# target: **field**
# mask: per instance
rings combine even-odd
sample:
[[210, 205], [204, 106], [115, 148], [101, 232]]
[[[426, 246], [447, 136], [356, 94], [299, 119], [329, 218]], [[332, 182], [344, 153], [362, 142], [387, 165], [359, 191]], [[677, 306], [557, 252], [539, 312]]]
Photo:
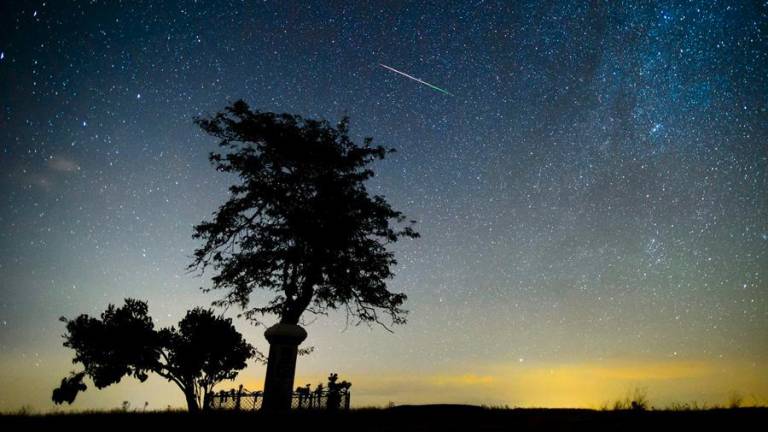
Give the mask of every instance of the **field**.
[[96, 412], [72, 414], [54, 414], [38, 415], [12, 414], [0, 415], [0, 429], [5, 431], [18, 430], [91, 430], [107, 428], [131, 429], [164, 428], [171, 430], [223, 430], [249, 430], [322, 431], [326, 430], [347, 431], [488, 431], [566, 430], [615, 431], [635, 430], [639, 431], [674, 430], [747, 430], [761, 424], [768, 424], [768, 408], [748, 408], [697, 410], [605, 411], [573, 409], [500, 409], [461, 405], [428, 405], [424, 406], [402, 406], [384, 409], [355, 409], [346, 412], [296, 411], [280, 415], [268, 415], [257, 412], [245, 412], [223, 411], [192, 415], [185, 412]]

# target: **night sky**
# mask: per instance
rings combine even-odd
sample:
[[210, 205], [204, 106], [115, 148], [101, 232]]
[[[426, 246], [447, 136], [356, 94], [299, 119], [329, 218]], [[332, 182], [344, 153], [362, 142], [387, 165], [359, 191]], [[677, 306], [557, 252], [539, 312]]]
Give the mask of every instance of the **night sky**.
[[[654, 405], [686, 400], [721, 404], [737, 391], [750, 403], [768, 403], [768, 2], [645, 2], [633, 1], [308, 2], [8, 1], [0, 3], [0, 410], [51, 410], [50, 392], [70, 369], [73, 352], [63, 347], [61, 315], [95, 314], [126, 297], [146, 299], [157, 325], [174, 325], [187, 309], [218, 298], [198, 289], [211, 283], [185, 271], [195, 246], [191, 230], [226, 200], [231, 178], [214, 170], [206, 159], [217, 143], [194, 126], [193, 117], [214, 113], [240, 97], [257, 109], [337, 120], [349, 113], [355, 140], [368, 136], [398, 152], [375, 166], [378, 174], [368, 185], [417, 222], [421, 239], [400, 241], [395, 249], [399, 263], [389, 289], [408, 294], [409, 322], [391, 334], [378, 327], [345, 327], [344, 313], [307, 321], [312, 355], [298, 359], [297, 384], [321, 382], [332, 370], [351, 382], [354, 406], [394, 403], [453, 402], [521, 406], [597, 406], [643, 387]], [[155, 409], [183, 405], [182, 395], [173, 385], [154, 377], [142, 385], [131, 378], [100, 392], [91, 386], [72, 408], [115, 408], [125, 401]], [[265, 368], [254, 362], [233, 384], [260, 390]], [[238, 329], [265, 353], [263, 329], [238, 319]], [[448, 95], [383, 67], [382, 63], [443, 89]]]

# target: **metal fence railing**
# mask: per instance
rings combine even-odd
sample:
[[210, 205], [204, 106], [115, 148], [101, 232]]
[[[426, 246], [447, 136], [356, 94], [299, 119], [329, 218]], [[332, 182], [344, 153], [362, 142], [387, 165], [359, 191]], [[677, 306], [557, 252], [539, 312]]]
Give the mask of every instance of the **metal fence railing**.
[[[301, 388], [293, 393], [291, 405], [292, 409], [349, 409], [350, 403], [350, 393], [348, 390], [332, 391], [323, 388], [313, 391], [309, 391]], [[226, 410], [257, 410], [261, 409], [263, 400], [263, 391], [258, 391], [250, 392], [244, 389], [234, 390], [227, 391], [220, 391], [214, 394], [209, 397], [209, 404], [212, 409]]]
[[213, 409], [236, 410], [257, 410], [261, 408], [263, 397], [263, 393], [259, 391], [254, 392], [230, 390], [231, 391], [221, 391], [212, 395], [209, 400], [210, 406]]

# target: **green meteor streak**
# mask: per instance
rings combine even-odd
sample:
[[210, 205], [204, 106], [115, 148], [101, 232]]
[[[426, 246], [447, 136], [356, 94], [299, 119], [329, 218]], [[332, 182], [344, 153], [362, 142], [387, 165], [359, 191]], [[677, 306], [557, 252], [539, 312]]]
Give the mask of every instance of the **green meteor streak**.
[[451, 93], [447, 91], [429, 83], [405, 73], [393, 68], [383, 64], [379, 65], [393, 72], [397, 73], [427, 86], [433, 89], [450, 96], [456, 96]]

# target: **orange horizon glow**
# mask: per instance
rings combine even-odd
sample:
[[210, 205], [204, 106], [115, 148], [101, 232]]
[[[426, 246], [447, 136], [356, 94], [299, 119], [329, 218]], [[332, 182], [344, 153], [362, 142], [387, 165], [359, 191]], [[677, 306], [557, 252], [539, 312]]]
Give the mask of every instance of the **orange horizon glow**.
[[[745, 361], [735, 362], [683, 361], [642, 361], [620, 360], [566, 364], [527, 365], [519, 363], [497, 364], [475, 369], [477, 373], [437, 373], [433, 374], [391, 373], [376, 375], [365, 373], [351, 373], [341, 377], [352, 381], [353, 406], [385, 406], [391, 402], [397, 404], [462, 403], [495, 406], [557, 408], [587, 408], [598, 409], [611, 406], [616, 401], [631, 397], [638, 391], [646, 395], [652, 405], [662, 409], [674, 403], [695, 403], [699, 406], [725, 406], [737, 395], [743, 406], [764, 406], [768, 400], [768, 372], [759, 368], [756, 362]], [[298, 374], [295, 381], [295, 387], [311, 384], [313, 388], [320, 382], [324, 382], [322, 375]], [[262, 389], [264, 379], [256, 378], [239, 382], [248, 390]], [[236, 385], [225, 385], [221, 388], [236, 388]]]
[[[768, 372], [754, 361], [656, 360], [605, 360], [586, 362], [529, 364], [525, 362], [498, 363], [472, 367], [467, 366], [466, 371], [450, 370], [432, 373], [414, 373], [389, 371], [378, 374], [351, 371], [341, 374], [341, 378], [352, 382], [352, 407], [416, 404], [451, 403], [532, 408], [611, 408], [615, 401], [631, 397], [636, 390], [646, 395], [652, 407], [664, 408], [676, 403], [696, 403], [699, 407], [726, 406], [737, 395], [743, 406], [765, 406], [768, 401]], [[143, 399], [150, 401], [150, 409], [164, 409], [168, 406], [183, 408], [181, 393], [172, 385], [154, 377], [144, 383], [129, 379], [103, 390], [96, 390], [92, 383], [73, 406], [55, 407], [50, 400], [50, 392], [57, 378], [53, 377], [19, 375], [15, 380], [0, 379], [4, 393], [15, 395], [17, 404], [4, 398], [0, 400], [0, 411], [7, 412], [26, 407], [39, 412], [117, 408], [130, 395], [143, 394], [142, 401], [132, 401], [134, 408], [143, 405]], [[263, 388], [263, 368], [248, 368], [237, 381], [220, 384], [219, 389], [237, 388], [240, 384], [251, 391]], [[311, 384], [313, 388], [320, 382], [324, 382], [327, 374], [304, 370], [296, 374], [295, 387]], [[24, 365], [16, 365], [20, 371]]]

